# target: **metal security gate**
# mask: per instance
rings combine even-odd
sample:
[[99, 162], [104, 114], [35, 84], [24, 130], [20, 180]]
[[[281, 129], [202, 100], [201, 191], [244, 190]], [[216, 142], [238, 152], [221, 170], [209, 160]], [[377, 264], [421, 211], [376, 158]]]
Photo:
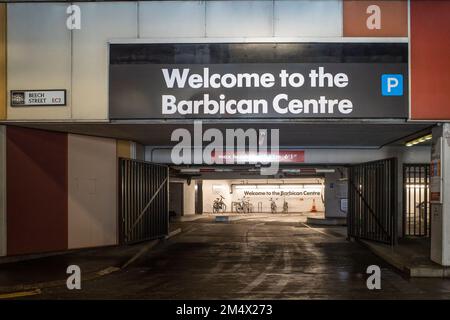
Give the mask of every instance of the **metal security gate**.
[[430, 235], [430, 199], [429, 194], [430, 168], [429, 164], [403, 164], [403, 171], [403, 236], [412, 236], [425, 237]]
[[121, 158], [119, 161], [120, 179], [119, 183], [120, 233], [120, 243], [126, 244], [151, 239], [159, 238], [168, 234], [169, 220], [168, 187], [169, 183], [168, 178], [168, 167], [160, 165], [139, 161]]
[[395, 158], [388, 159], [356, 165], [349, 168], [349, 187], [348, 220], [348, 231], [349, 237], [376, 241], [392, 245], [396, 243], [397, 239], [396, 233], [397, 225], [397, 162]]

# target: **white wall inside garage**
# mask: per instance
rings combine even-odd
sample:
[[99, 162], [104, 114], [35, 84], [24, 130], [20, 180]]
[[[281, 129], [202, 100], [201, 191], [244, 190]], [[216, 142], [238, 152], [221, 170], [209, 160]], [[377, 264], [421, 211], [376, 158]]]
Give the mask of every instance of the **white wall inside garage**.
[[185, 182], [184, 181], [183, 188], [184, 210], [183, 215], [194, 215], [195, 213], [195, 180], [192, 180], [190, 184], [189, 185]]
[[[11, 108], [8, 102], [8, 120], [50, 120], [61, 119], [84, 120], [108, 120], [108, 39], [114, 39], [159, 38], [157, 39], [228, 37], [268, 37], [276, 41], [284, 37], [328, 37], [342, 37], [342, 0], [296, 1], [258, 1], [157, 1], [74, 3], [81, 7], [81, 30], [70, 31], [66, 27], [66, 9], [69, 3], [8, 3], [8, 90], [25, 89], [68, 89], [68, 107], [31, 107]], [[320, 19], [321, 23], [314, 23]]]
[[[300, 212], [307, 212], [312, 209], [313, 201], [318, 211], [324, 211], [324, 201], [323, 179], [319, 178], [301, 178], [297, 179], [244, 179], [210, 180], [203, 180], [203, 211], [209, 213], [213, 213], [213, 201], [223, 195], [223, 200], [227, 207], [227, 212], [231, 212], [233, 202], [239, 202], [244, 195], [244, 191], [269, 192], [285, 190], [286, 191], [313, 191], [320, 192], [320, 195], [290, 196], [271, 196], [267, 195], [255, 196], [248, 195], [247, 197], [253, 206], [253, 212], [258, 212], [258, 202], [261, 206], [261, 212], [270, 212], [270, 197], [277, 203], [277, 212], [281, 213], [284, 199], [289, 203], [289, 213]], [[285, 188], [279, 189], [277, 184], [296, 185], [290, 188]], [[255, 183], [259, 186], [255, 188]]]
[[[404, 163], [430, 163], [431, 151], [430, 146], [423, 146], [406, 147], [402, 146], [390, 146], [377, 149], [305, 149], [305, 164], [329, 165], [344, 164], [355, 164], [385, 159], [393, 157], [398, 158], [398, 173], [401, 174]], [[146, 161], [161, 163], [171, 163], [170, 153], [172, 149], [157, 148], [146, 146], [145, 157]], [[345, 212], [340, 212], [338, 200], [343, 197], [336, 193], [338, 189], [334, 189], [331, 193], [328, 189], [328, 194], [333, 197], [332, 201], [328, 200], [328, 205], [326, 215], [330, 217], [340, 217], [345, 216]], [[399, 222], [402, 218], [402, 209], [403, 203], [402, 192], [402, 179], [398, 179], [398, 208]], [[220, 174], [216, 174], [216, 178], [225, 180], [230, 177], [228, 172]], [[402, 224], [398, 224], [398, 234], [401, 234]], [[211, 199], [206, 203], [204, 202], [204, 209], [208, 205]]]

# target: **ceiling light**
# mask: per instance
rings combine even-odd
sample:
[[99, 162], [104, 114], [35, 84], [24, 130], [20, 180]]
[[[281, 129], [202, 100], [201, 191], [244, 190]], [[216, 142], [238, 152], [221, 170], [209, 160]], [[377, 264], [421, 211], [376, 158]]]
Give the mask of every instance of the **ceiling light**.
[[427, 141], [432, 139], [432, 134], [428, 134], [428, 135], [423, 136], [407, 142], [406, 143], [405, 145], [408, 147], [410, 147]]

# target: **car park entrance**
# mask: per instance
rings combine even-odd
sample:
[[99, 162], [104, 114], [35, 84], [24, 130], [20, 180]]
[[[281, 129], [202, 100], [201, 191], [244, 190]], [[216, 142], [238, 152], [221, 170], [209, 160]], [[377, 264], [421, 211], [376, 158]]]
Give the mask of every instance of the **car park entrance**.
[[[105, 263], [94, 276], [115, 273], [111, 279], [86, 289], [86, 298], [100, 294], [140, 298], [216, 298], [383, 297], [366, 286], [367, 266], [381, 266], [384, 288], [394, 299], [405, 287], [406, 297], [427, 296], [434, 291], [405, 280], [375, 255], [385, 259], [410, 276], [449, 276], [450, 256], [450, 160], [449, 66], [450, 1], [349, 1], [345, 0], [293, 1], [186, 1], [47, 1], [0, 4], [0, 262], [64, 252], [74, 258], [69, 265], [81, 265], [83, 278], [92, 265], [84, 250], [100, 250], [96, 259]], [[142, 258], [130, 272], [110, 267], [137, 248]], [[20, 279], [21, 263], [5, 269], [0, 263], [0, 281]], [[51, 258], [48, 270], [65, 273], [69, 260]], [[439, 282], [433, 290], [450, 293], [448, 282]], [[103, 256], [103, 251], [118, 253], [113, 260]], [[154, 249], [143, 255], [141, 249], [155, 245]]]
[[[426, 236], [429, 229], [429, 190], [425, 184], [429, 179], [429, 172], [426, 165], [399, 163], [400, 159], [407, 157], [408, 147], [389, 147], [397, 150], [397, 157], [362, 163], [341, 163], [319, 164], [301, 163], [281, 164], [278, 174], [262, 177], [258, 165], [232, 166], [217, 165], [203, 166], [184, 166], [169, 164], [158, 164], [122, 159], [120, 175], [121, 223], [123, 223], [123, 242], [129, 242], [133, 230], [140, 230], [134, 241], [160, 237], [168, 232], [167, 226], [169, 222], [204, 217], [214, 218], [242, 215], [248, 218], [259, 216], [270, 216], [272, 220], [287, 215], [304, 217], [304, 222], [347, 226], [347, 233], [350, 238], [367, 240], [384, 243], [394, 246], [404, 236]], [[354, 161], [368, 157], [363, 154], [370, 152], [376, 155], [379, 151], [356, 150], [346, 160], [335, 154], [342, 161]], [[164, 149], [155, 149], [152, 156], [163, 163]], [[304, 150], [307, 159], [309, 151], [312, 155], [317, 151]], [[284, 151], [297, 155], [300, 151]], [[154, 228], [155, 224], [162, 224], [162, 228]], [[329, 153], [325, 152], [325, 157], [330, 159]], [[158, 174], [151, 174], [152, 170], [157, 170]], [[417, 158], [427, 159], [425, 155]], [[422, 151], [428, 151], [426, 145]]]

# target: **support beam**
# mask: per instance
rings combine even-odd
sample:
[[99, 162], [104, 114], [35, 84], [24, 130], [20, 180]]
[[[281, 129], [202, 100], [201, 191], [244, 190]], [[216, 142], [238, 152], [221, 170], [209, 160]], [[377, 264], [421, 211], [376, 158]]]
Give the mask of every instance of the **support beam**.
[[348, 190], [347, 169], [343, 167], [335, 169], [337, 170], [333, 173], [329, 173], [325, 174], [325, 218], [347, 218], [346, 203], [348, 196]]
[[0, 3], [0, 120], [6, 120], [6, 28], [7, 24], [6, 15], [6, 3]]
[[450, 266], [450, 123], [445, 123], [433, 130], [433, 139], [432, 160], [430, 185], [431, 197], [431, 260], [444, 266]]
[[6, 244], [7, 236], [6, 205], [6, 126], [0, 126], [0, 256], [6, 255], [7, 243]]

